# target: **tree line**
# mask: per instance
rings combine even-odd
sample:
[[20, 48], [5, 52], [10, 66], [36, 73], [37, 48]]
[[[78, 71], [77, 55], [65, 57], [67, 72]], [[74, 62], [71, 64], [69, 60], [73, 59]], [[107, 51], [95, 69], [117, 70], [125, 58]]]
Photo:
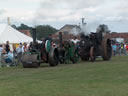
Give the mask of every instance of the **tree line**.
[[[55, 28], [49, 25], [38, 25], [35, 27], [36, 29], [37, 35], [37, 39], [41, 40], [42, 38], [46, 37], [50, 34], [53, 34], [57, 32], [58, 30]], [[21, 26], [12, 25], [12, 27], [18, 30], [30, 30], [31, 36], [32, 34], [32, 28], [34, 28], [27, 25], [23, 24], [19, 25]]]

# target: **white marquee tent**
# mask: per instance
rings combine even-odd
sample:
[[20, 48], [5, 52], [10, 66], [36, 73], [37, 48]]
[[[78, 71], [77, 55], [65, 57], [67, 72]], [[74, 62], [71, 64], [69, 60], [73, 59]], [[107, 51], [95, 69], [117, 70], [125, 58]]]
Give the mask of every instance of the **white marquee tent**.
[[10, 26], [11, 25], [5, 24], [0, 24], [0, 44], [5, 44], [7, 40], [8, 41], [12, 44], [17, 43], [24, 43], [25, 42], [30, 43], [32, 40], [32, 38], [18, 31]]

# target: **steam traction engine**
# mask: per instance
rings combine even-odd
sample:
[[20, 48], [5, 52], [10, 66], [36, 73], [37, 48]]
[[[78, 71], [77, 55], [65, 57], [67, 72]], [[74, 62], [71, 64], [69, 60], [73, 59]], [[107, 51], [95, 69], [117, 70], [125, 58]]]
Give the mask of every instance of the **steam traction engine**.
[[105, 34], [110, 32], [108, 29], [107, 25], [103, 25], [105, 24], [101, 25], [98, 27], [98, 28], [96, 33], [92, 33], [88, 36], [86, 36], [83, 34], [81, 34], [81, 38], [80, 45], [79, 54], [82, 60], [85, 61], [92, 60], [90, 61], [95, 61], [96, 57], [98, 56], [102, 56], [103, 60], [110, 60], [112, 54], [111, 41], [109, 38], [105, 37]]
[[41, 63], [49, 63], [50, 66], [54, 66], [58, 65], [59, 59], [58, 61], [59, 56], [58, 53], [58, 49], [56, 47], [52, 46], [52, 44], [50, 40], [45, 40], [41, 43], [40, 44], [36, 42], [36, 29], [33, 29], [33, 42], [31, 43], [29, 51], [24, 53], [22, 57], [21, 56], [21, 61], [23, 65], [24, 68], [35, 68], [39, 67]]
[[66, 63], [64, 64], [69, 64], [70, 62], [75, 63], [77, 63], [79, 59], [79, 58], [76, 46], [73, 42], [69, 41], [63, 41], [63, 37], [61, 31], [59, 34], [59, 49], [58, 47], [59, 53], [59, 61], [61, 64]]

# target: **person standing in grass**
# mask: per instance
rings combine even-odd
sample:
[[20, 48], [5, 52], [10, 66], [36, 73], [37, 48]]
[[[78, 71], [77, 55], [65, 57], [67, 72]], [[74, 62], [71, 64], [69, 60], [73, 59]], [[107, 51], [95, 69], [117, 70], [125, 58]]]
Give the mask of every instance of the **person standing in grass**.
[[116, 56], [117, 52], [117, 45], [115, 44], [112, 45], [113, 55]]
[[26, 41], [23, 46], [24, 53], [25, 52], [27, 52], [28, 48]]
[[76, 45], [80, 40], [79, 41], [75, 35], [72, 40], [71, 38], [71, 41]]
[[22, 44], [21, 42], [19, 46], [17, 49], [16, 48], [18, 60], [17, 62], [18, 66], [21, 62], [21, 57], [24, 51]]
[[121, 44], [119, 42], [117, 45], [117, 51], [119, 57], [121, 54]]
[[126, 53], [128, 56], [128, 44], [126, 44]]
[[1, 44], [0, 47], [0, 68], [2, 65], [2, 61], [1, 63], [2, 57], [1, 56], [3, 48]]
[[7, 41], [5, 46], [7, 54], [10, 50], [9, 41]]
[[121, 43], [121, 55], [124, 55], [124, 45], [125, 44]]
[[127, 55], [126, 48], [126, 44], [124, 44], [124, 55], [126, 56]]
[[12, 51], [9, 51], [7, 55], [5, 57], [5, 59], [4, 59], [7, 66], [8, 67], [10, 67], [12, 65], [14, 56]]

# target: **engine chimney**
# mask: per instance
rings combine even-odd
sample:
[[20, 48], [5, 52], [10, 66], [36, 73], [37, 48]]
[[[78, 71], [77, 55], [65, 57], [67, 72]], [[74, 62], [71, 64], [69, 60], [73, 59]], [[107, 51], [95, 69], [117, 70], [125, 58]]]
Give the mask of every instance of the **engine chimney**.
[[11, 25], [10, 21], [10, 17], [7, 18], [8, 25]]
[[36, 45], [36, 28], [33, 28], [32, 31], [33, 40], [33, 44]]
[[63, 41], [62, 36], [62, 32], [59, 32], [59, 42], [61, 49], [62, 47], [62, 43]]

